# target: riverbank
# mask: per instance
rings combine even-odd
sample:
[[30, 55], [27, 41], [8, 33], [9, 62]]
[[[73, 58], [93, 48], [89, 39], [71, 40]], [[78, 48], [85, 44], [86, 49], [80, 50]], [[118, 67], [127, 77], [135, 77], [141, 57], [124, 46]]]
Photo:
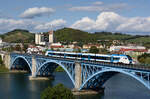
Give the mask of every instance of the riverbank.
[[0, 65], [0, 73], [5, 73], [9, 72], [9, 68], [8, 70], [4, 65]]
[[88, 89], [78, 90], [72, 89], [72, 93], [75, 95], [91, 95], [100, 94], [104, 94], [104, 92], [105, 88], [102, 88], [98, 91]]
[[54, 80], [54, 77], [35, 77], [29, 76], [29, 80]]
[[28, 73], [28, 71], [22, 70], [10, 70], [9, 73]]

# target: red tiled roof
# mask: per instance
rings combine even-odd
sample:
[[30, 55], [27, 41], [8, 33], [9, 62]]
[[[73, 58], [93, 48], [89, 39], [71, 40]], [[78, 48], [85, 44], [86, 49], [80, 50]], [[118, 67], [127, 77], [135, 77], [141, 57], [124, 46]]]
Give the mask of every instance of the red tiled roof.
[[143, 49], [128, 49], [122, 48], [119, 50], [124, 52], [127, 51], [132, 51], [143, 52], [147, 52], [149, 50]]
[[61, 45], [56, 46], [55, 44], [55, 46], [51, 46], [51, 48], [63, 48], [64, 46], [63, 45], [59, 46]]

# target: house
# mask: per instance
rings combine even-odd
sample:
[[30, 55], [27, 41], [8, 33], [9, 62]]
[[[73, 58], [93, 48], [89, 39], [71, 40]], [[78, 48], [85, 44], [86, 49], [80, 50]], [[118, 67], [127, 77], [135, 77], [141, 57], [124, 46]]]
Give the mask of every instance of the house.
[[83, 44], [83, 49], [89, 49], [93, 46], [95, 46], [100, 49], [101, 48], [103, 48], [103, 46], [99, 44], [85, 44], [84, 46]]

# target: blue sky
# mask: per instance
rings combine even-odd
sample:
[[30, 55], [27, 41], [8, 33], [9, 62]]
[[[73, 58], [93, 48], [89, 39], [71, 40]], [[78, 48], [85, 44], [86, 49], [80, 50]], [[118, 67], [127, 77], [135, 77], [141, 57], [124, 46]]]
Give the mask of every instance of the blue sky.
[[44, 32], [50, 30], [51, 25], [53, 29], [57, 29], [65, 27], [69, 27], [79, 29], [90, 32], [103, 31], [120, 32], [134, 34], [149, 34], [150, 32], [149, 25], [150, 27], [150, 15], [149, 11], [150, 7], [150, 0], [1, 0], [0, 3], [0, 33], [4, 33], [17, 28], [26, 29], [27, 29], [33, 32]]

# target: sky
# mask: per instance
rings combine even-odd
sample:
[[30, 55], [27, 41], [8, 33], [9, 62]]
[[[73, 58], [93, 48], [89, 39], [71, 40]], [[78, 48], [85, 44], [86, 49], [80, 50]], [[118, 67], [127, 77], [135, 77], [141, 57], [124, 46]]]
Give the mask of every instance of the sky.
[[102, 31], [117, 32], [140, 35], [144, 34], [149, 36], [150, 32], [150, 15], [149, 11], [150, 7], [150, 0], [0, 0], [0, 32], [1, 34], [16, 29], [26, 29], [32, 32], [46, 32], [52, 29], [54, 30], [64, 28], [62, 27], [67, 27], [71, 28], [78, 29], [89, 32], [98, 32]]

